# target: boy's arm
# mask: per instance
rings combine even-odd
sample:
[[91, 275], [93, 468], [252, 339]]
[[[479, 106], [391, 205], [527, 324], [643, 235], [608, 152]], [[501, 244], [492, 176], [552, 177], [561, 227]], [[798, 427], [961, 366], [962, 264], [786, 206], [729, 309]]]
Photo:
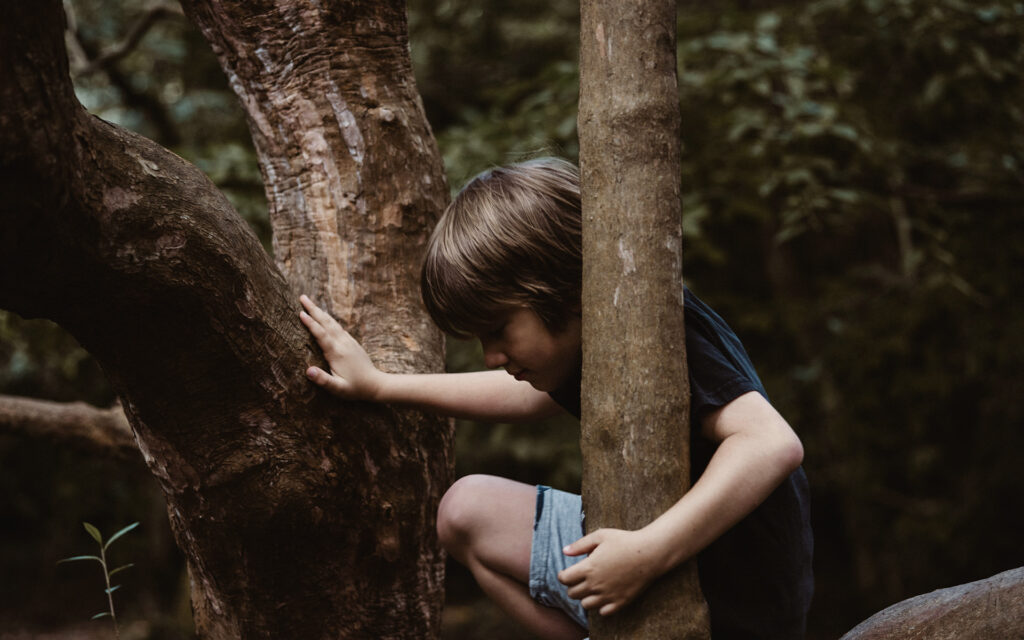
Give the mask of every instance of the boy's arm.
[[546, 393], [536, 390], [527, 382], [518, 381], [503, 371], [487, 371], [452, 374], [388, 374], [377, 369], [361, 346], [328, 314], [303, 295], [299, 300], [305, 309], [299, 317], [318, 342], [330, 367], [330, 372], [314, 366], [307, 370], [307, 377], [333, 394], [347, 399], [406, 404], [445, 415], [491, 422], [539, 419], [558, 414], [562, 409]]
[[568, 555], [590, 554], [588, 558], [559, 573], [559, 580], [568, 586], [569, 597], [580, 599], [583, 607], [608, 616], [632, 600], [654, 579], [699, 552], [756, 508], [802, 462], [803, 450], [800, 441], [786, 422], [760, 394], [750, 391], [704, 418], [701, 427], [704, 435], [720, 443], [707, 468], [694, 485], [679, 501], [646, 527], [635, 531], [600, 529], [567, 546], [564, 551]]

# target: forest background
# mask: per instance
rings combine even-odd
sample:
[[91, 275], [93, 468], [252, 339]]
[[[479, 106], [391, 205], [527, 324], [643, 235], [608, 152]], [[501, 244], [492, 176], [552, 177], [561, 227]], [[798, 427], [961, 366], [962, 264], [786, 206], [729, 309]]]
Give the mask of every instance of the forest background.
[[[1024, 2], [950, 0], [680, 1], [679, 71], [683, 145], [684, 274], [690, 287], [728, 319], [747, 346], [774, 402], [804, 440], [813, 498], [817, 587], [808, 636], [832, 639], [893, 601], [1024, 565], [1024, 432], [1024, 307]], [[0, 637], [34, 637], [70, 625], [104, 635], [106, 622], [78, 624], [105, 606], [97, 568], [55, 564], [58, 559], [90, 550], [83, 519], [109, 533], [137, 519], [143, 525], [112, 548], [117, 560], [137, 564], [124, 574], [118, 604], [131, 638], [190, 638], [187, 577], [169, 531], [160, 492], [143, 465], [20, 435], [0, 434]], [[576, 160], [578, 5], [570, 0], [410, 0], [411, 51], [420, 91], [454, 189], [485, 167], [547, 153]], [[73, 0], [67, 3], [77, 97], [96, 115], [140, 132], [201, 167], [229, 197], [270, 250], [266, 208], [258, 167], [241, 110], [208, 46], [173, 5], [156, 12], [145, 0]], [[52, 324], [0, 312], [0, 393], [108, 406], [115, 400], [98, 366], [73, 340]], [[457, 475], [483, 471], [574, 490], [580, 486], [579, 424], [557, 421], [534, 425], [458, 424]], [[520, 638], [523, 634], [484, 603], [467, 573], [450, 563], [445, 638]], [[450, 341], [449, 370], [481, 368], [478, 344]], [[113, 54], [144, 15], [155, 18], [131, 50]]]

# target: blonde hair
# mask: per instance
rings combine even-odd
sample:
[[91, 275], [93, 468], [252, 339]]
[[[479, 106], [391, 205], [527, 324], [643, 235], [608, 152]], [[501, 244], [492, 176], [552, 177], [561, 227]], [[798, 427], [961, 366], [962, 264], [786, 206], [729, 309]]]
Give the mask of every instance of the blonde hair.
[[422, 294], [426, 309], [444, 332], [463, 337], [484, 332], [503, 311], [523, 305], [534, 311], [551, 331], [561, 330], [572, 313], [579, 313], [582, 265], [580, 196], [578, 169], [570, 163], [556, 158], [542, 158], [484, 171], [464, 186], [448, 207], [429, 239], [421, 274]]

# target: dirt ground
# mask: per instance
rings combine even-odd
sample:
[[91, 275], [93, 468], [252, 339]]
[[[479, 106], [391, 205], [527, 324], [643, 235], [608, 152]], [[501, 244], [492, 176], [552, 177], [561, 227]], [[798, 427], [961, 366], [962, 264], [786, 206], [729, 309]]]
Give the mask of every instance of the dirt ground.
[[[482, 599], [479, 603], [450, 605], [444, 610], [442, 628], [442, 640], [528, 640], [532, 636], [507, 618], [490, 602]], [[0, 640], [113, 640], [114, 634], [109, 620], [96, 620], [54, 629], [42, 630], [34, 629], [0, 630]], [[120, 625], [120, 640], [195, 640], [192, 634], [170, 633], [165, 629], [159, 631], [146, 621], [130, 621]]]

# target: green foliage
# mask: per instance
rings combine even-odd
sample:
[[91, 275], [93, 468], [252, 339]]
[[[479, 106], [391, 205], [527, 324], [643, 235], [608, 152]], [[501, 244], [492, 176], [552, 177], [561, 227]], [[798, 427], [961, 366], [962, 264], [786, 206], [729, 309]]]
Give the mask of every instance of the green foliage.
[[579, 154], [576, 138], [578, 3], [565, 0], [544, 3], [537, 0], [511, 4], [492, 0], [471, 0], [436, 2], [413, 0], [409, 3], [411, 51], [418, 85], [445, 161], [451, 185], [456, 188], [485, 167], [511, 162], [538, 155], [557, 155], [573, 159]]
[[[169, 148], [205, 171], [253, 228], [269, 251], [270, 229], [262, 182], [243, 112], [208, 44], [182, 15], [167, 14], [157, 20], [135, 48], [117, 62], [90, 73], [73, 73], [76, 92], [81, 102], [95, 115], [143, 134]], [[138, 20], [153, 8], [146, 3], [109, 0], [76, 0], [66, 3], [86, 55], [93, 59], [123, 42]]]
[[97, 561], [103, 569], [105, 584], [104, 592], [107, 597], [109, 610], [93, 615], [93, 620], [108, 616], [111, 618], [115, 633], [115, 637], [119, 639], [120, 635], [112, 594], [122, 585], [111, 586], [111, 577], [120, 572], [135, 565], [133, 564], [122, 565], [111, 570], [108, 567], [106, 553], [111, 544], [124, 535], [139, 526], [139, 521], [124, 527], [115, 533], [104, 543], [102, 534], [95, 526], [87, 522], [83, 522], [84, 528], [100, 547], [100, 556], [90, 555], [75, 556], [59, 560], [57, 564], [76, 561]]
[[12, 313], [0, 310], [0, 393], [65, 400], [83, 399], [104, 407], [112, 403], [113, 395], [99, 367], [89, 354], [71, 337], [52, 322], [40, 320], [25, 320]]

